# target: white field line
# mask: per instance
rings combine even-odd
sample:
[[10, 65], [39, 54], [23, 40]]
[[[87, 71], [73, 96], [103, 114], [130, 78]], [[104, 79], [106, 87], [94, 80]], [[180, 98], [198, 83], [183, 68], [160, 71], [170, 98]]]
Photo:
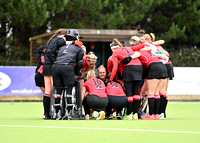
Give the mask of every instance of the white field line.
[[38, 126], [22, 125], [0, 125], [0, 127], [14, 127], [29, 128], [45, 128], [60, 129], [75, 129], [90, 130], [101, 130], [116, 131], [126, 131], [139, 132], [137, 131], [144, 132], [152, 132], [167, 133], [176, 133], [191, 134], [200, 134], [200, 132], [186, 131], [175, 131], [159, 130], [153, 130], [137, 129], [128, 129], [112, 128], [98, 128], [82, 127], [70, 127], [54, 126]]
[[[9, 104], [7, 103], [12, 104], [42, 104], [42, 102], [0, 102], [0, 104], [3, 103]], [[184, 102], [179, 102], [173, 101], [169, 101], [168, 104], [200, 104], [200, 102], [195, 102], [197, 101], [191, 102], [186, 102], [188, 101]]]

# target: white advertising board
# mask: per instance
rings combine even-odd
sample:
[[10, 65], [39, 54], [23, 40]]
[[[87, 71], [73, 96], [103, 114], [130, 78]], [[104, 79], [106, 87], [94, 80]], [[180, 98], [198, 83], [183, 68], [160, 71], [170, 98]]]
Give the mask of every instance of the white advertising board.
[[174, 79], [169, 81], [168, 94], [169, 95], [200, 95], [200, 67], [174, 67], [174, 71], [175, 77], [173, 78]]

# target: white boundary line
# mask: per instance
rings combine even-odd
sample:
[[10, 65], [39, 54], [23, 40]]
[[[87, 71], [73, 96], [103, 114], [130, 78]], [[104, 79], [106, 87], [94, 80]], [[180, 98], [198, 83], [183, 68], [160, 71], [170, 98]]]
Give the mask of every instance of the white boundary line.
[[[195, 101], [193, 102], [194, 101], [189, 101], [183, 102], [185, 101], [169, 101], [168, 104], [200, 104], [200, 101]], [[42, 102], [0, 102], [1, 105], [1, 103], [12, 104], [42, 104]]]
[[76, 129], [91, 130], [102, 130], [117, 131], [131, 131], [135, 132], [133, 131], [148, 132], [153, 132], [168, 133], [177, 133], [192, 134], [200, 134], [200, 132], [186, 131], [175, 131], [159, 130], [153, 130], [137, 129], [128, 129], [112, 128], [98, 128], [82, 127], [70, 127], [54, 126], [38, 126], [22, 125], [0, 125], [0, 127], [15, 127], [30, 128], [45, 128], [60, 129]]

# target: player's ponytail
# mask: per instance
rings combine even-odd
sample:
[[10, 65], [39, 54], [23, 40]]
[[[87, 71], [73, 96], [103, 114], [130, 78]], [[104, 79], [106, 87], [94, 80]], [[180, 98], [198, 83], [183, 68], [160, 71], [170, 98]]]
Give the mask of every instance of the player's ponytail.
[[49, 39], [46, 45], [46, 49], [47, 48], [51, 40], [56, 37], [60, 35], [64, 35], [67, 34], [67, 30], [63, 29], [60, 29], [54, 33]]
[[116, 46], [123, 47], [123, 44], [121, 42], [120, 43], [118, 39], [113, 39], [112, 44], [111, 42], [110, 47]]

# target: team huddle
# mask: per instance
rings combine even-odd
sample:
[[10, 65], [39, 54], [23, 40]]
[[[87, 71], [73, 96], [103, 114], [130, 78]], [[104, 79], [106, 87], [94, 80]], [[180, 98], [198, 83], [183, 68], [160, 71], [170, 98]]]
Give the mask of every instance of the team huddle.
[[[115, 117], [120, 120], [130, 120], [134, 119], [153, 120], [166, 119], [166, 110], [168, 99], [167, 93], [168, 83], [174, 77], [173, 66], [169, 59], [170, 55], [167, 51], [163, 49], [161, 45], [164, 44], [164, 40], [155, 41], [155, 36], [153, 33], [149, 34], [138, 33], [130, 38], [128, 47], [124, 47], [122, 43], [115, 38], [110, 45], [113, 54], [108, 58], [107, 66], [101, 65], [96, 68], [95, 65], [97, 58], [94, 52], [89, 51], [87, 55], [86, 48], [80, 40], [80, 37], [78, 31], [74, 29], [68, 31], [61, 29], [56, 32], [47, 42], [35, 51], [36, 57], [39, 62], [36, 71], [35, 79], [36, 85], [40, 87], [44, 94], [43, 98], [44, 114], [43, 119], [55, 119], [59, 120], [70, 115], [74, 115], [73, 111], [78, 107], [73, 105], [73, 103], [78, 104], [82, 111], [82, 104], [85, 113], [81, 118], [87, 120], [94, 118], [93, 113], [95, 111], [99, 112], [95, 120], [112, 119]], [[77, 85], [77, 81], [79, 86], [80, 91], [74, 99], [73, 93], [74, 94], [73, 88]], [[51, 107], [53, 108], [54, 114], [51, 113]], [[64, 113], [63, 112], [63, 106], [66, 106]], [[54, 86], [55, 90], [51, 90]], [[147, 103], [148, 105], [148, 112], [147, 109]]]

